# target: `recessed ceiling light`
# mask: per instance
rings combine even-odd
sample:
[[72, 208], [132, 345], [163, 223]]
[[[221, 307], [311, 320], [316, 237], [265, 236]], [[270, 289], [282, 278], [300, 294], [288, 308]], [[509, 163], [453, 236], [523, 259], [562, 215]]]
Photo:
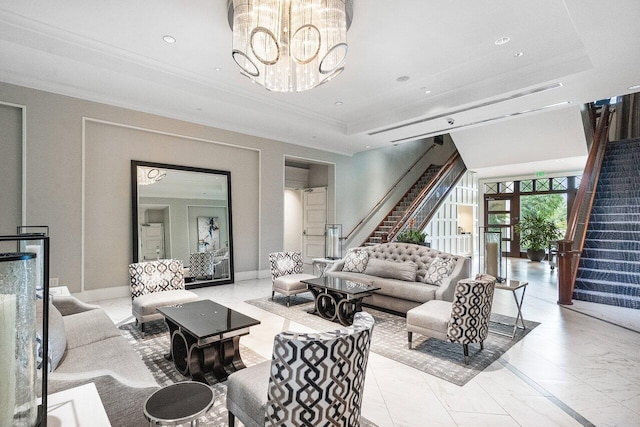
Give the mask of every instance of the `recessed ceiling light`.
[[215, 72], [220, 72], [221, 70], [221, 68], [217, 67], [215, 68], [214, 69]]
[[506, 36], [504, 37], [499, 38], [493, 43], [496, 45], [503, 45], [507, 43], [511, 40], [510, 37]]
[[396, 79], [398, 82], [404, 82], [409, 80], [411, 78], [408, 76], [404, 75], [399, 77]]
[[334, 103], [336, 106], [340, 106], [343, 105], [343, 102], [341, 101], [337, 101]]
[[522, 52], [516, 52], [514, 55], [514, 57], [519, 58], [517, 57], [521, 57], [525, 54]]
[[195, 109], [198, 111], [202, 111], [202, 108], [198, 107]]
[[164, 34], [163, 39], [166, 43], [172, 44], [176, 42], [176, 40], [173, 36], [169, 35], [165, 35]]
[[423, 94], [429, 94], [433, 91], [427, 89], [426, 87], [422, 87], [419, 89], [423, 92], [425, 93]]
[[364, 148], [369, 149], [372, 147], [370, 145], [365, 145], [367, 146]]
[[638, 85], [633, 85], [629, 87], [628, 86], [628, 90], [631, 90], [640, 89], [640, 84], [636, 84]]

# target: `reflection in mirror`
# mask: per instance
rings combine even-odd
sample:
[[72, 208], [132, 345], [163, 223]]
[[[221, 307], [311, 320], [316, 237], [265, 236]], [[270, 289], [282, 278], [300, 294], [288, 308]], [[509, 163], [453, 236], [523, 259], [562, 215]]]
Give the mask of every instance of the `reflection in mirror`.
[[233, 283], [233, 251], [231, 209], [231, 194], [230, 172], [138, 161], [132, 162], [133, 228], [133, 261], [137, 262], [161, 259], [177, 259], [183, 262], [187, 289], [214, 284]]

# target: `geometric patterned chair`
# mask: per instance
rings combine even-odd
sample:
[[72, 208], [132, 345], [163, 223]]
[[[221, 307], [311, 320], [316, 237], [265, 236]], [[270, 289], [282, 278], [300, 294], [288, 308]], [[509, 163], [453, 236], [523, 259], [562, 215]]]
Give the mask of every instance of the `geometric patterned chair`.
[[213, 278], [214, 270], [214, 252], [202, 252], [200, 253], [191, 253], [189, 257], [189, 272], [191, 277], [196, 278]]
[[276, 426], [360, 426], [360, 420], [364, 383], [374, 319], [366, 312], [355, 313], [353, 326], [331, 332], [313, 333], [301, 333], [287, 332], [279, 333], [274, 339], [272, 360], [232, 373], [228, 378], [226, 405], [228, 410], [230, 427], [234, 427], [236, 417], [247, 427]]
[[308, 291], [307, 286], [300, 281], [315, 278], [316, 276], [303, 273], [303, 260], [301, 252], [291, 252], [277, 252], [269, 254], [270, 268], [272, 280], [272, 300], [276, 292], [287, 296], [287, 308], [290, 304], [290, 296], [300, 293]]
[[454, 291], [453, 302], [438, 300], [432, 300], [425, 303], [408, 311], [406, 320], [408, 336], [408, 345], [411, 350], [413, 332], [450, 342], [462, 344], [465, 364], [468, 364], [469, 354], [468, 344], [477, 343], [483, 350], [483, 343], [488, 334], [488, 326], [491, 310], [496, 279], [492, 276], [486, 275], [479, 275], [474, 279], [466, 279], [458, 281]]
[[181, 260], [166, 259], [162, 260], [134, 263], [129, 265], [130, 282], [132, 302], [132, 313], [136, 319], [136, 323], [140, 325], [144, 332], [144, 323], [164, 317], [155, 309], [162, 307], [195, 301], [199, 299], [195, 293], [185, 290], [185, 284], [183, 272], [183, 264]]

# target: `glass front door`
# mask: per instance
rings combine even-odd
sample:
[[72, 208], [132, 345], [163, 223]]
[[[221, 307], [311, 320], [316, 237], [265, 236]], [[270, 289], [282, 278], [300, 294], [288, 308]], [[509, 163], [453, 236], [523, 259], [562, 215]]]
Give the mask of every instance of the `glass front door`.
[[515, 195], [497, 195], [495, 196], [485, 196], [485, 225], [488, 230], [493, 230], [501, 232], [503, 256], [516, 257], [520, 256], [520, 250], [519, 239], [514, 239], [513, 226], [519, 222], [519, 198]]

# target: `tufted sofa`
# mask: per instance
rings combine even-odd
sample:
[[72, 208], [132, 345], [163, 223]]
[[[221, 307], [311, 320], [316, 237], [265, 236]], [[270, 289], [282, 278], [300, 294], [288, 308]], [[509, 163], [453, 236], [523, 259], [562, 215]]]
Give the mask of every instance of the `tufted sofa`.
[[[454, 255], [418, 245], [394, 242], [390, 242], [367, 247], [350, 249], [344, 259], [333, 264], [327, 271], [327, 275], [374, 285], [382, 288], [363, 300], [365, 304], [394, 312], [405, 314], [411, 309], [431, 300], [439, 300], [452, 301], [456, 283], [471, 276], [471, 262], [469, 257]], [[346, 259], [351, 251], [367, 251], [365, 272], [343, 271]], [[441, 274], [438, 280], [433, 280], [435, 261], [448, 264], [447, 272]]]

